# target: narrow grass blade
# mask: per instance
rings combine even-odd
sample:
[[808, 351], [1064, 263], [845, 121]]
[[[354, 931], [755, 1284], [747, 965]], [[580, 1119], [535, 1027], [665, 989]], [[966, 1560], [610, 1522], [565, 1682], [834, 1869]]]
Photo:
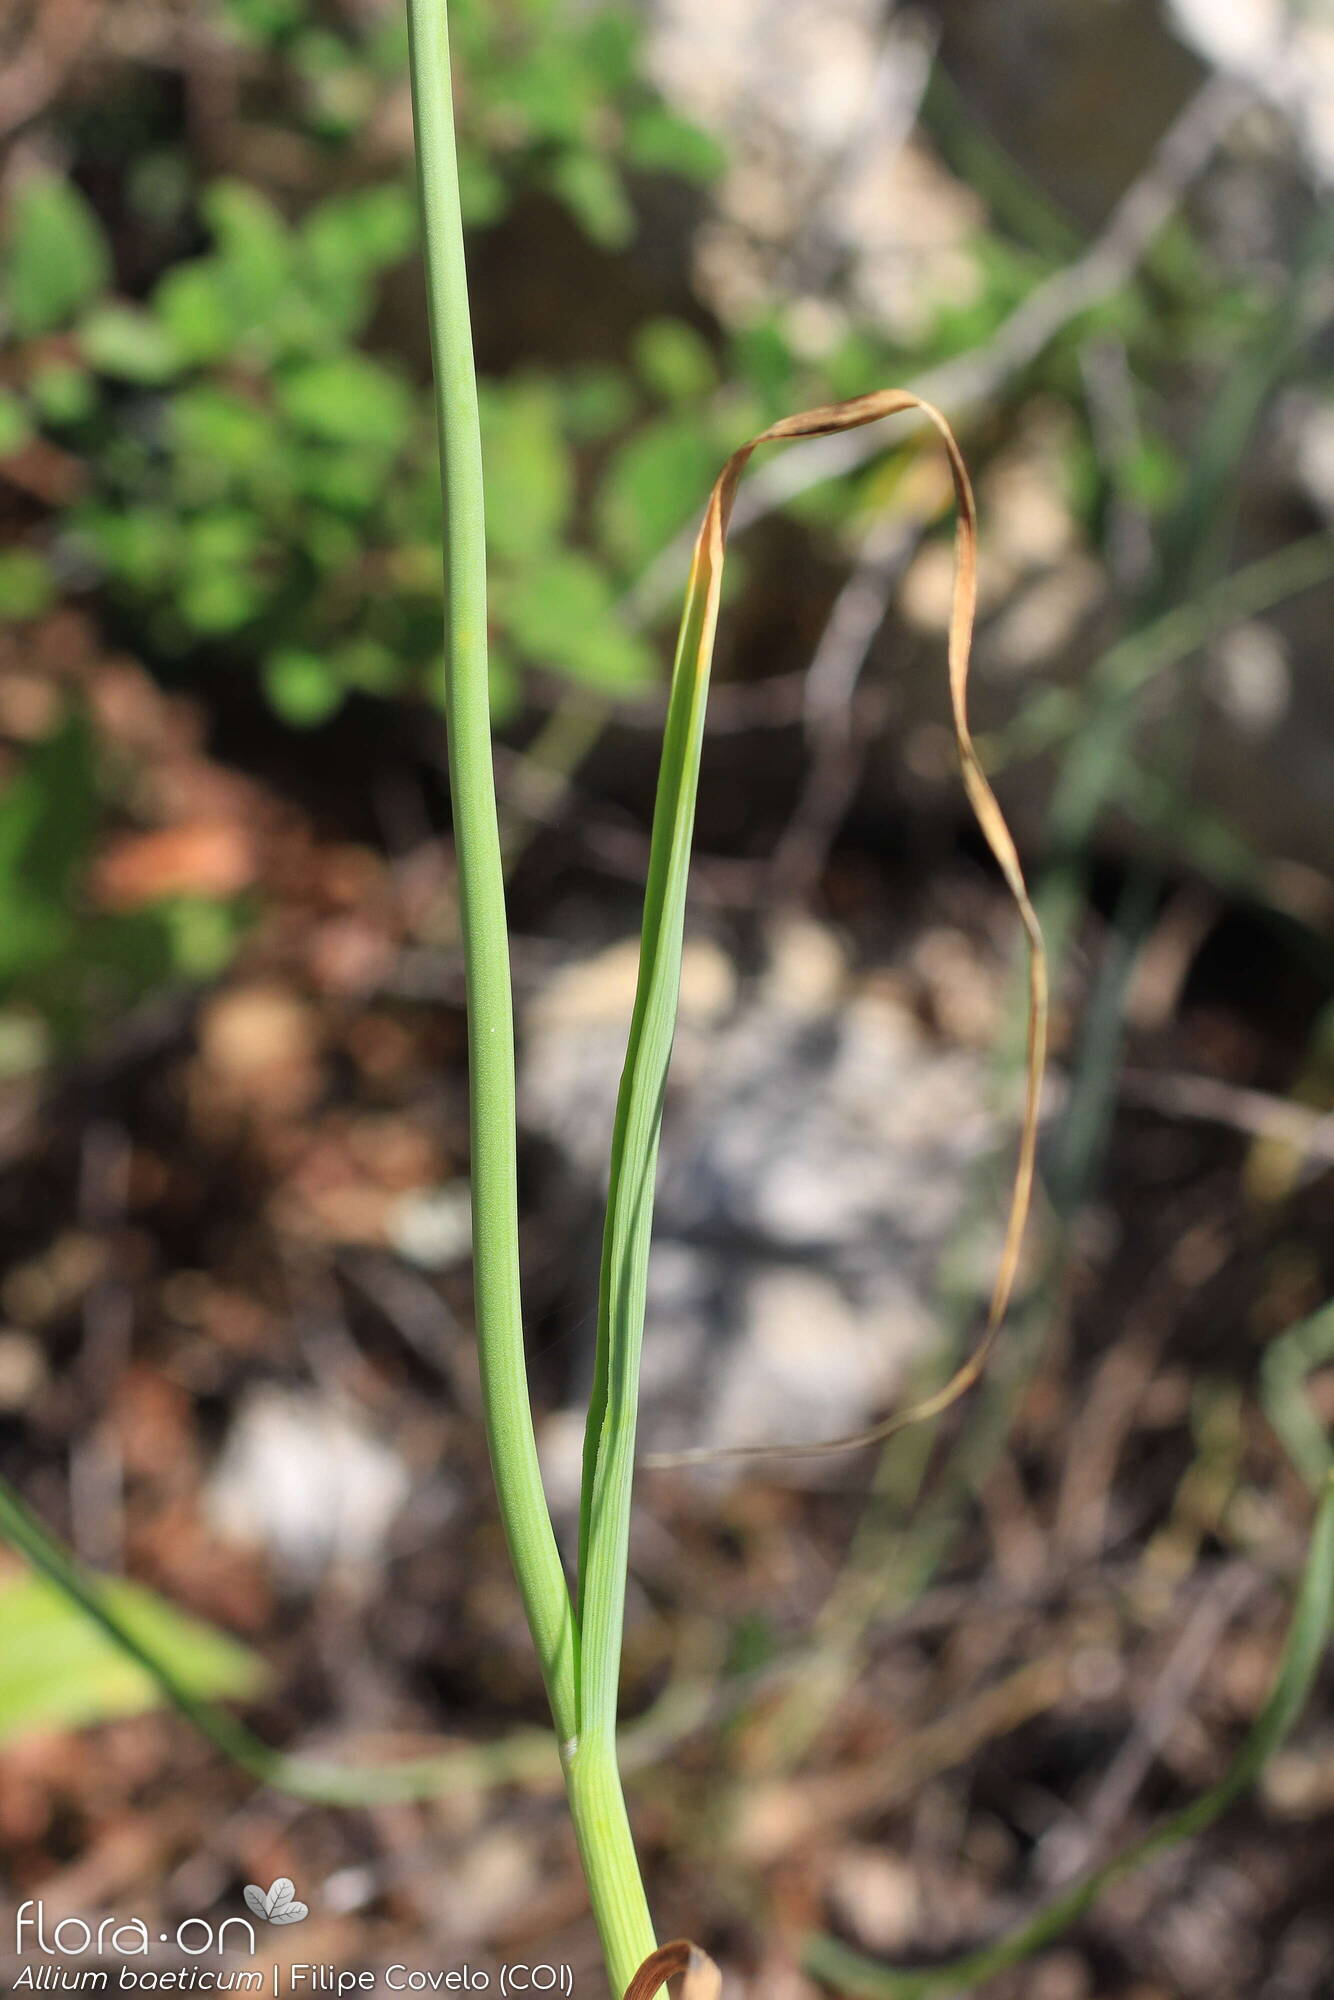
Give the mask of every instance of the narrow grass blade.
[[596, 1372], [585, 1441], [578, 1603], [582, 1653], [581, 1726], [611, 1729], [619, 1651], [635, 1417], [658, 1138], [675, 1015], [686, 888], [705, 710], [718, 615], [727, 529], [741, 476], [754, 451], [763, 444], [831, 435], [909, 411], [921, 412], [938, 431], [947, 452], [957, 509], [955, 580], [948, 639], [948, 672], [952, 715], [964, 787], [977, 821], [1016, 903], [1027, 940], [1029, 983], [1025, 1104], [1006, 1231], [984, 1330], [974, 1349], [946, 1383], [922, 1402], [859, 1434], [818, 1443], [685, 1452], [651, 1460], [658, 1465], [738, 1457], [813, 1456], [867, 1446], [940, 1413], [978, 1380], [994, 1345], [1013, 1289], [1032, 1193], [1047, 1026], [1047, 975], [1042, 936], [1012, 839], [973, 745], [966, 705], [976, 597], [977, 520], [969, 476], [949, 424], [937, 409], [906, 391], [893, 388], [784, 419], [744, 445], [728, 460], [712, 492], [695, 547], [672, 680], [656, 804], [644, 914], [639, 982], [616, 1117], [602, 1271]]
[[83, 1569], [5, 1484], [0, 1481], [0, 1535], [42, 1575], [58, 1587], [67, 1599], [80, 1608], [91, 1624], [114, 1642], [122, 1655], [146, 1673], [165, 1698], [191, 1720], [219, 1748], [244, 1767], [265, 1776], [259, 1768], [275, 1755], [226, 1713], [212, 1706], [164, 1654], [160, 1633], [153, 1634], [127, 1617], [125, 1604], [98, 1578]]
[[[0, 1577], [0, 1624], [6, 1637], [0, 1657], [0, 1744], [43, 1730], [78, 1728], [116, 1716], [136, 1714], [157, 1706], [163, 1697], [155, 1679], [48, 1578], [22, 1569]], [[254, 1697], [266, 1678], [262, 1661], [234, 1639], [177, 1609], [148, 1589], [119, 1578], [107, 1580], [101, 1587], [120, 1620], [156, 1651], [170, 1655], [180, 1681], [199, 1697]]]
[[[890, 390], [787, 417], [745, 444], [728, 459], [709, 497], [690, 572], [672, 677], [656, 797], [644, 907], [638, 982], [614, 1124], [601, 1272], [595, 1369], [585, 1434], [576, 1601], [578, 1730], [564, 1751], [576, 1827], [614, 1826], [619, 1842], [625, 1830], [624, 1806], [616, 1770], [616, 1722], [640, 1369], [659, 1137], [679, 991], [683, 927], [707, 696], [718, 617], [727, 530], [741, 476], [754, 451], [762, 444], [831, 435], [912, 410], [926, 415], [945, 443], [954, 487], [957, 521], [955, 586], [948, 645], [951, 702], [965, 788], [977, 818], [1021, 911], [1029, 943], [1030, 985], [1028, 1086], [1019, 1161], [1000, 1267], [983, 1338], [949, 1384], [925, 1403], [864, 1436], [815, 1448], [831, 1451], [866, 1442], [943, 1408], [979, 1377], [1000, 1326], [1014, 1280], [1031, 1195], [1046, 1028], [1046, 977], [1041, 937], [1013, 842], [973, 747], [965, 703], [976, 598], [977, 514], [968, 475], [949, 425], [937, 410], [906, 391]], [[610, 1871], [593, 1899], [615, 1991], [623, 1992], [643, 1960], [641, 1907], [628, 1877], [618, 1885]]]
[[[174, 1626], [135, 1615], [135, 1598], [122, 1586], [88, 1572], [4, 1482], [0, 1480], [0, 1537], [8, 1543], [103, 1635], [225, 1756], [259, 1781], [291, 1796], [312, 1802], [354, 1806], [438, 1796], [447, 1791], [554, 1775], [558, 1767], [553, 1740], [547, 1731], [528, 1730], [495, 1745], [469, 1746], [429, 1757], [376, 1764], [345, 1764], [286, 1754], [265, 1743], [241, 1722], [207, 1698], [199, 1678], [179, 1656], [173, 1640]], [[222, 1692], [222, 1684], [214, 1680], [212, 1692]]]
[[1048, 1945], [1089, 1909], [1106, 1887], [1160, 1853], [1205, 1830], [1250, 1786], [1301, 1715], [1325, 1652], [1334, 1608], [1334, 1477], [1325, 1484], [1288, 1632], [1268, 1699], [1223, 1780], [1056, 1897], [1032, 1918], [987, 1946], [936, 1966], [898, 1969], [881, 1966], [826, 1935], [810, 1940], [803, 1956], [807, 1970], [842, 1993], [872, 2000], [944, 2000], [973, 1993], [986, 1981], [1020, 1963]]
[[1307, 1377], [1334, 1357], [1334, 1300], [1330, 1302], [1268, 1344], [1261, 1370], [1261, 1395], [1267, 1417], [1303, 1478], [1317, 1493], [1334, 1469], [1334, 1449], [1327, 1429], [1306, 1391]]

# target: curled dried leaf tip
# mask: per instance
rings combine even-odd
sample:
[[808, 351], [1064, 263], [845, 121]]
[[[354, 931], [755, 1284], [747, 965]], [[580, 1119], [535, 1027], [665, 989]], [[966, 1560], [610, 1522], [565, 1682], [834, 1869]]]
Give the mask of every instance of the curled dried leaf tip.
[[688, 1939], [679, 1939], [660, 1946], [643, 1961], [625, 1992], [624, 2000], [653, 2000], [665, 1982], [681, 1975], [680, 2000], [720, 2000], [722, 1987], [721, 1974], [715, 1962], [699, 1947]]
[[757, 447], [771, 443], [831, 435], [914, 410], [932, 424], [944, 447], [953, 487], [956, 524], [954, 581], [947, 645], [947, 671], [952, 723], [964, 793], [1016, 907], [1027, 948], [1028, 984], [1026, 1077], [1021, 1126], [1004, 1237], [983, 1329], [971, 1351], [942, 1387], [921, 1401], [856, 1434], [817, 1442], [698, 1448], [648, 1456], [650, 1467], [769, 1457], [809, 1458], [861, 1448], [883, 1441], [903, 1428], [938, 1416], [979, 1381], [998, 1338], [1015, 1284], [1033, 1194], [1041, 1094], [1047, 1047], [1048, 977], [1043, 939], [1014, 841], [976, 752], [969, 723], [967, 697], [977, 593], [977, 510], [968, 471], [948, 420], [932, 404], [906, 390], [888, 389], [785, 418], [747, 442], [729, 457], [712, 491], [696, 544], [686, 597], [675, 678], [691, 680], [701, 702], [709, 678], [720, 602], [727, 529], [741, 475]]

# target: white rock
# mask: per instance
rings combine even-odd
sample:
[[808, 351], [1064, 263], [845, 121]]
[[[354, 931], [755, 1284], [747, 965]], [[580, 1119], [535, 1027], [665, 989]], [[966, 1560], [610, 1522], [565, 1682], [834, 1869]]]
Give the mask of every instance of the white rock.
[[1169, 13], [1183, 39], [1214, 65], [1240, 78], [1288, 116], [1308, 165], [1321, 183], [1334, 182], [1334, 18], [1327, 0], [1176, 0], [1169, 0]]
[[1212, 648], [1208, 669], [1208, 687], [1225, 716], [1242, 735], [1258, 741], [1270, 735], [1286, 714], [1291, 699], [1292, 685], [1286, 645], [1275, 627], [1248, 620], [1221, 635]]
[[335, 1404], [314, 1393], [268, 1386], [255, 1392], [240, 1406], [205, 1494], [206, 1511], [222, 1535], [263, 1548], [290, 1584], [310, 1587], [329, 1566], [357, 1570], [375, 1561], [411, 1487], [408, 1469], [397, 1453]]
[[[909, 1362], [932, 1339], [939, 1255], [953, 1236], [974, 1163], [997, 1139], [987, 1054], [934, 1043], [893, 987], [857, 982], [835, 934], [805, 919], [774, 931], [768, 964], [738, 995], [735, 975], [714, 982], [729, 1004], [687, 1040], [684, 1060], [674, 1062], [663, 1139], [641, 1379], [641, 1436], [646, 1450], [814, 1439], [854, 1430], [893, 1399]], [[530, 1125], [555, 1149], [567, 1180], [559, 1195], [570, 1215], [570, 1178], [587, 1194], [572, 1274], [594, 1292], [610, 1110], [623, 1053], [622, 1028], [597, 1001], [611, 954], [560, 975], [555, 996], [532, 1009], [526, 1022], [521, 1098]], [[563, 1497], [578, 1483], [577, 1428], [556, 1420], [542, 1441], [545, 1467]], [[567, 1005], [580, 990], [591, 996], [586, 1010]]]
[[405, 1195], [390, 1212], [387, 1223], [390, 1243], [401, 1257], [425, 1270], [442, 1270], [467, 1260], [471, 1253], [472, 1233], [471, 1189], [466, 1179]]
[[968, 301], [979, 284], [970, 239], [983, 218], [978, 199], [940, 168], [912, 134], [933, 48], [918, 18], [907, 10], [887, 16], [879, 0], [655, 0], [649, 11], [647, 68], [668, 100], [726, 142], [729, 162], [696, 245], [696, 279], [702, 293], [724, 318], [741, 318], [765, 309], [780, 310], [809, 337], [817, 308], [828, 323], [830, 277], [846, 269], [848, 306], [903, 338], [913, 337], [943, 300]]

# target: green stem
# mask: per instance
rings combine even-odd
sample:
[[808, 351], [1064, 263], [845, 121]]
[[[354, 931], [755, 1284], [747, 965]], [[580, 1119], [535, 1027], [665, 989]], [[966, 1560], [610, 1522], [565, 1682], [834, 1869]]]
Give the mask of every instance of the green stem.
[[502, 857], [496, 805], [490, 724], [482, 461], [458, 186], [445, 0], [408, 0], [413, 99], [445, 520], [446, 711], [469, 1026], [475, 1299], [488, 1442], [509, 1549], [542, 1666], [562, 1751], [571, 1811], [614, 1993], [619, 1996], [655, 1943], [616, 1769], [613, 1732], [594, 1729], [580, 1742], [578, 1630], [543, 1490], [528, 1395], [519, 1282], [513, 1017]]
[[561, 1736], [576, 1733], [573, 1615], [541, 1480], [528, 1391], [519, 1282], [514, 1041], [508, 936], [492, 756], [487, 640], [486, 554], [481, 445], [459, 197], [445, 0], [408, 0], [412, 89], [445, 527], [445, 704], [468, 1014], [475, 1303], [486, 1426], [505, 1533]]
[[640, 1873], [622, 1790], [614, 1737], [598, 1733], [579, 1742], [565, 1757], [567, 1793], [581, 1859], [613, 1994], [618, 2000], [645, 1959], [656, 1947], [656, 1939]]
[[296, 1798], [329, 1805], [369, 1807], [378, 1803], [418, 1799], [491, 1783], [523, 1783], [545, 1775], [555, 1762], [550, 1734], [528, 1729], [503, 1742], [456, 1749], [434, 1756], [373, 1765], [357, 1765], [285, 1753], [270, 1746], [227, 1711], [193, 1691], [160, 1644], [146, 1641], [126, 1618], [102, 1579], [87, 1571], [25, 1505], [10, 1485], [0, 1480], [0, 1537], [67, 1596], [127, 1656], [142, 1667], [166, 1698], [223, 1754], [260, 1782]]
[[[124, 1655], [138, 1663], [159, 1690], [215, 1747], [258, 1781], [295, 1798], [314, 1803], [368, 1808], [376, 1804], [437, 1798], [449, 1793], [509, 1784], [543, 1787], [564, 1775], [552, 1731], [526, 1727], [499, 1741], [458, 1746], [422, 1757], [375, 1762], [325, 1760], [275, 1749], [216, 1703], [197, 1694], [178, 1671], [161, 1644], [143, 1638], [103, 1579], [85, 1569], [4, 1480], [0, 1480], [0, 1537], [84, 1613]], [[671, 1680], [656, 1701], [619, 1738], [621, 1753], [641, 1769], [661, 1761], [671, 1747], [710, 1716], [715, 1691], [709, 1678], [691, 1675]]]

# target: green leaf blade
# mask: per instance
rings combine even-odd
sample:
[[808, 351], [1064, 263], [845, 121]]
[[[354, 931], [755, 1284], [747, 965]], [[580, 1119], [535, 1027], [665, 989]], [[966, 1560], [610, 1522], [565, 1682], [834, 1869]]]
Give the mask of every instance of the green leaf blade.
[[14, 196], [12, 224], [5, 263], [5, 303], [14, 331], [25, 338], [53, 331], [69, 323], [109, 283], [113, 266], [105, 234], [90, 204], [70, 181], [46, 172], [31, 175]]
[[[0, 1744], [44, 1730], [74, 1729], [161, 1706], [162, 1692], [149, 1673], [45, 1576], [17, 1571], [0, 1578], [0, 1619], [5, 1631], [5, 1645], [0, 1651]], [[115, 1617], [145, 1646], [170, 1659], [180, 1682], [201, 1699], [253, 1697], [263, 1686], [266, 1671], [256, 1655], [215, 1628], [181, 1612], [147, 1589], [121, 1579], [99, 1584]]]

